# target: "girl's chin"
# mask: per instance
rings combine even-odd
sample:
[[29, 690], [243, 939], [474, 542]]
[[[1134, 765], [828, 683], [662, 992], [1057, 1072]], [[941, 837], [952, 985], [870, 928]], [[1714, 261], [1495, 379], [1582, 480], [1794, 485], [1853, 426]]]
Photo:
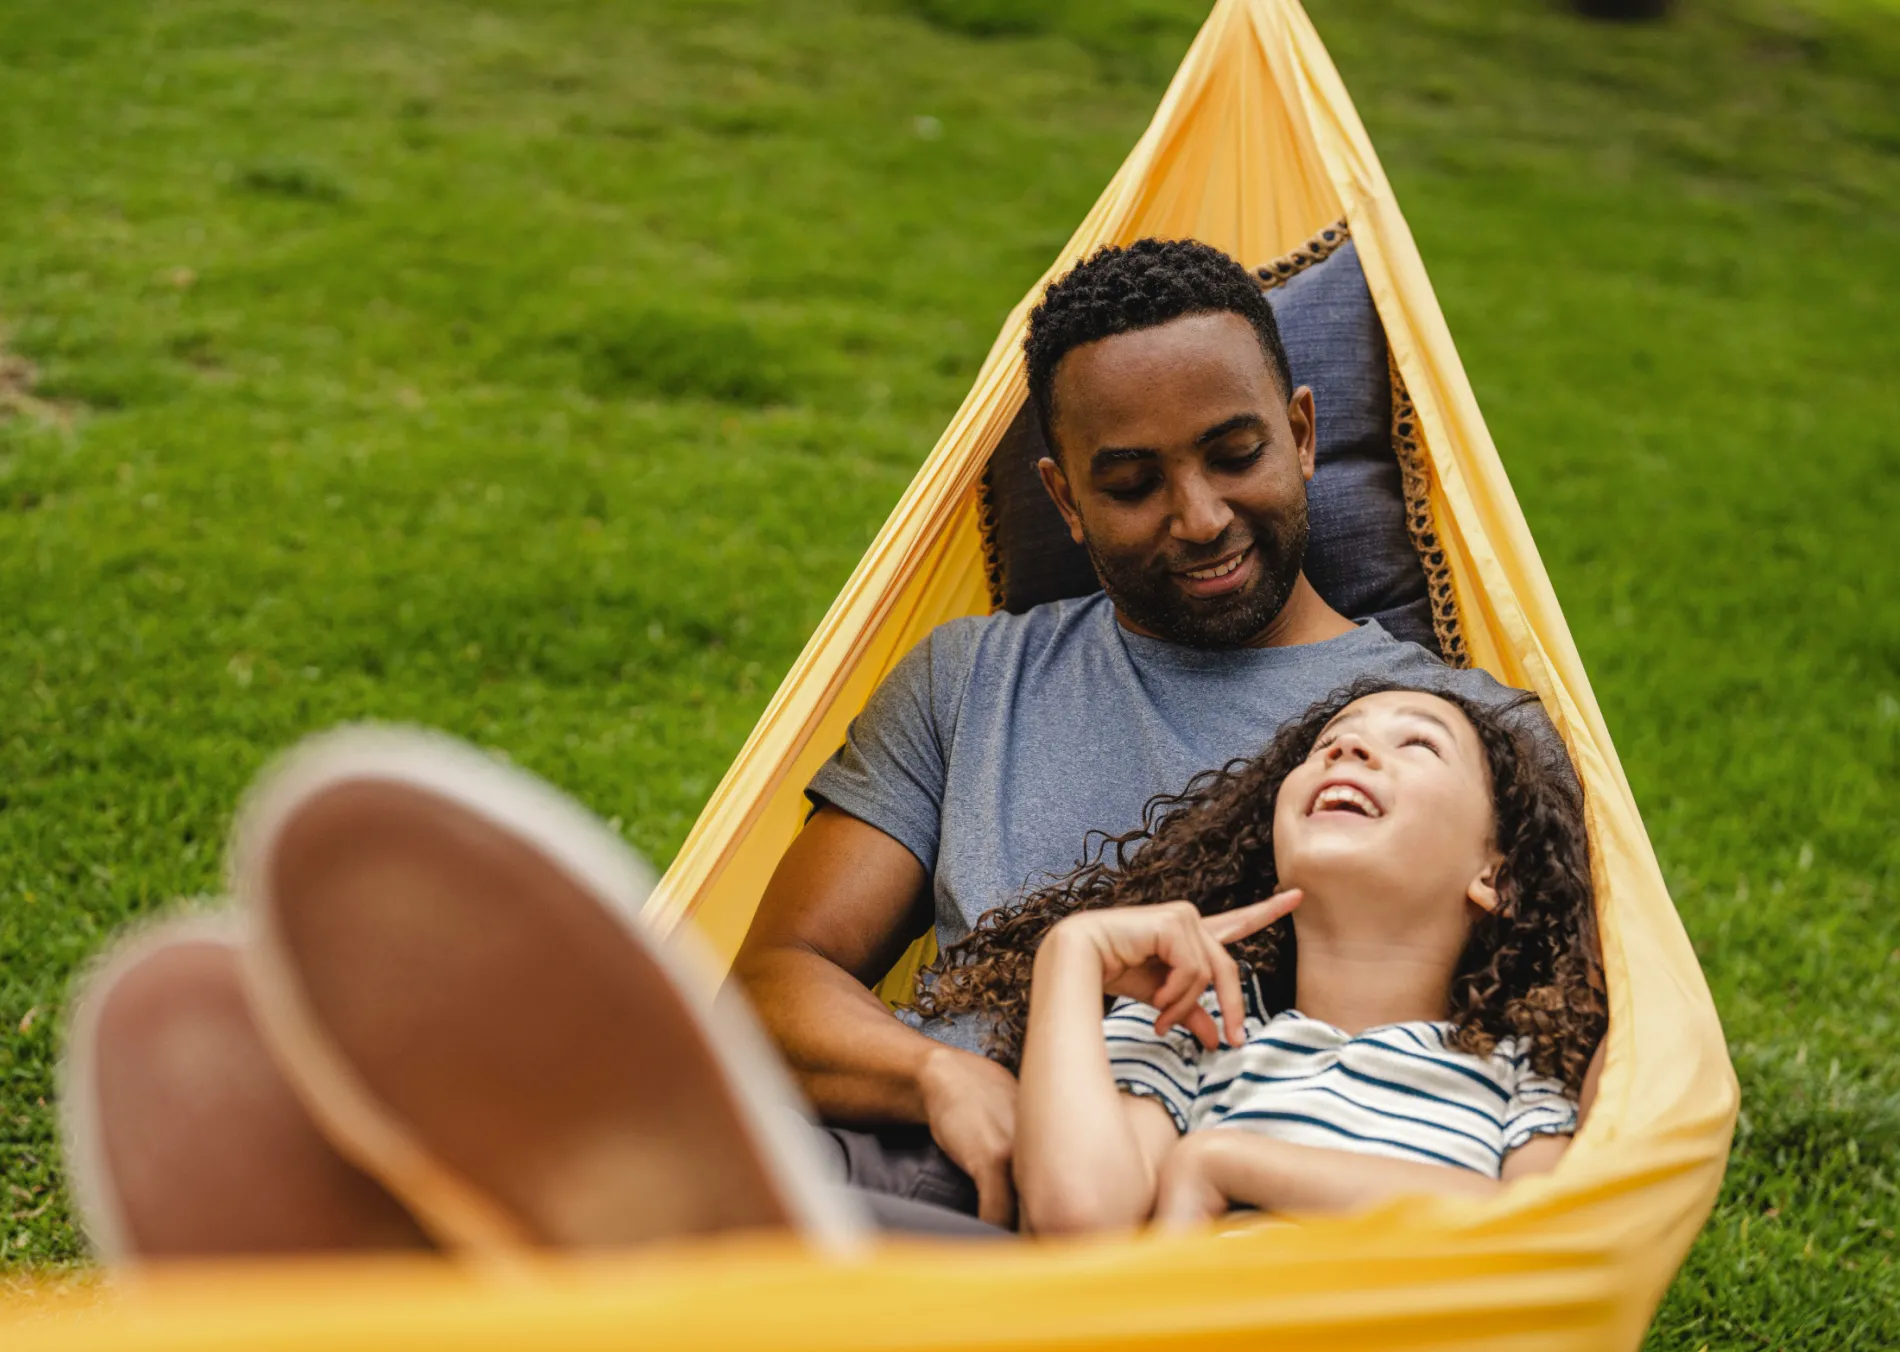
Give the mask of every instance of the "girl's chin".
[[1321, 848], [1302, 850], [1298, 857], [1280, 870], [1280, 889], [1301, 888], [1307, 895], [1302, 907], [1310, 909], [1315, 898], [1386, 897], [1411, 894], [1420, 882], [1419, 871], [1402, 862], [1370, 857], [1365, 849], [1325, 848], [1332, 842], [1313, 842]]
[[1292, 849], [1281, 852], [1281, 877], [1295, 877], [1317, 883], [1333, 877], [1346, 878], [1402, 876], [1409, 871], [1407, 860], [1392, 857], [1396, 852], [1368, 847], [1371, 843], [1360, 830], [1329, 827], [1305, 832]]

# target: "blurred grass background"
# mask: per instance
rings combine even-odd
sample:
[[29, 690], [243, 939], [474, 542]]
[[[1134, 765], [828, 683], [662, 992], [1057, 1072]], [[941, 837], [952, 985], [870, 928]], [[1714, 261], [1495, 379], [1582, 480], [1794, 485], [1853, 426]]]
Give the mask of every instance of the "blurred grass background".
[[[11, 0], [0, 12], [0, 1125], [4, 1262], [37, 1268], [79, 1262], [49, 1108], [63, 987], [118, 923], [218, 886], [221, 839], [236, 795], [268, 754], [306, 730], [361, 715], [428, 721], [497, 749], [576, 793], [662, 863], [960, 397], [1008, 307], [1045, 266], [1137, 136], [1202, 15], [1202, 0], [599, 0], [294, 4], [286, 0]], [[1895, 600], [1900, 342], [1900, 11], [1846, 0], [1683, 0], [1661, 26], [1584, 24], [1553, 0], [1313, 0], [1312, 8], [1392, 175], [1584, 655], [1726, 1023], [1746, 1099], [1724, 1197], [1656, 1322], [1657, 1349], [1900, 1346], [1900, 603]]]

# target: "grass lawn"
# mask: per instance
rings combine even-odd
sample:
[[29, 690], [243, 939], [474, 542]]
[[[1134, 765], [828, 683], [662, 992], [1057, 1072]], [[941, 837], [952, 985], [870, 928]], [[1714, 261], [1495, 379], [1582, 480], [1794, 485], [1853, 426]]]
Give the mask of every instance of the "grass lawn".
[[[267, 755], [304, 731], [355, 716], [425, 720], [500, 750], [579, 795], [662, 863], [972, 377], [1003, 313], [1051, 257], [1139, 132], [1203, 10], [1200, 0], [601, 0], [294, 4], [287, 0], [7, 0], [0, 27], [0, 931], [0, 1250], [9, 1266], [80, 1262], [48, 1108], [65, 983], [119, 923], [215, 889], [233, 798]], [[1900, 549], [1900, 323], [1900, 11], [1881, 0], [1681, 0], [1670, 25], [1627, 29], [1576, 22], [1553, 0], [1314, 0], [1313, 7], [1397, 186], [1585, 658], [1723, 1014], [1745, 1097], [1723, 1199], [1659, 1314], [1653, 1348], [1900, 1346]]]

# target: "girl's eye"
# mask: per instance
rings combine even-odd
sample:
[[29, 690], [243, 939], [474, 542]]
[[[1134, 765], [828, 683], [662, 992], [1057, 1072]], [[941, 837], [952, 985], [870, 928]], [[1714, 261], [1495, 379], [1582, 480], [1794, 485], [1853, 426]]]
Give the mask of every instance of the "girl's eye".
[[1336, 736], [1326, 736], [1316, 742], [1310, 755], [1316, 755], [1323, 751], [1332, 744], [1336, 740]]
[[1401, 745], [1406, 746], [1417, 745], [1425, 747], [1435, 755], [1442, 757], [1440, 749], [1434, 741], [1422, 735], [1416, 734], [1405, 739]]

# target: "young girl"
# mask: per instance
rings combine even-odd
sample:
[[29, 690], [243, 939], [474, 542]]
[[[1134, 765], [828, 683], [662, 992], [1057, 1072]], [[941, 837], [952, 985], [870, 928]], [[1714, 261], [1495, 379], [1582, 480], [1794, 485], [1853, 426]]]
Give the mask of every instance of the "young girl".
[[993, 912], [938, 961], [916, 1004], [925, 1017], [977, 1011], [989, 1017], [995, 1055], [1021, 1072], [1015, 1171], [1025, 1228], [1047, 1234], [1205, 1221], [1235, 1206], [1311, 1213], [1354, 1209], [1402, 1192], [1484, 1195], [1516, 1177], [1552, 1169], [1577, 1125], [1579, 1098], [1607, 1019], [1580, 802], [1571, 783], [1519, 741], [1502, 714], [1449, 694], [1362, 684], [1319, 704], [1257, 757], [1199, 777], [1181, 796], [1152, 802], [1144, 829], [1108, 841], [1093, 861], [1014, 907]]

